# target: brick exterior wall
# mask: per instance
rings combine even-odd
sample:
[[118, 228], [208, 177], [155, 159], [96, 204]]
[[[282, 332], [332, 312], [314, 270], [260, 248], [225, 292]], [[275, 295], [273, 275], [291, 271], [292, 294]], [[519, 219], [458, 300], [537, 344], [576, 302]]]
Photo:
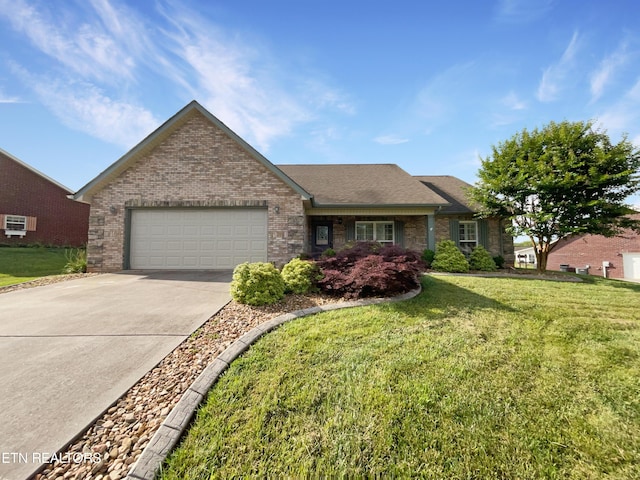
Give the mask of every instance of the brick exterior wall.
[[122, 270], [125, 265], [126, 216], [128, 209], [156, 207], [264, 207], [268, 209], [268, 260], [281, 265], [305, 250], [306, 243], [306, 221], [301, 197], [232, 139], [198, 112], [194, 113], [158, 146], [140, 158], [122, 174], [93, 196], [91, 203], [88, 254], [88, 270], [105, 272]]
[[[488, 239], [489, 243], [487, 250], [494, 256], [501, 255], [505, 260], [505, 266], [513, 266], [515, 260], [513, 240], [512, 236], [505, 232], [504, 227], [498, 218], [490, 218], [486, 220], [488, 223]], [[441, 241], [450, 239], [450, 220], [469, 221], [477, 220], [471, 215], [436, 215], [435, 220], [435, 239], [436, 243]]]
[[560, 264], [567, 264], [571, 267], [583, 268], [587, 265], [590, 265], [589, 273], [593, 275], [603, 275], [602, 266], [602, 261], [609, 261], [611, 265], [607, 270], [608, 278], [620, 279], [625, 278], [623, 264], [623, 253], [640, 253], [640, 235], [630, 230], [619, 236], [609, 238], [598, 235], [585, 235], [561, 241], [549, 255], [547, 267], [550, 270], [560, 270]]
[[16, 215], [32, 217], [36, 217], [36, 231], [30, 231], [22, 238], [15, 236], [9, 238], [5, 235], [4, 224], [0, 225], [0, 243], [12, 245], [35, 244], [81, 247], [87, 243], [87, 238], [89, 211], [89, 205], [66, 198], [70, 193], [56, 184], [0, 153], [0, 215]]

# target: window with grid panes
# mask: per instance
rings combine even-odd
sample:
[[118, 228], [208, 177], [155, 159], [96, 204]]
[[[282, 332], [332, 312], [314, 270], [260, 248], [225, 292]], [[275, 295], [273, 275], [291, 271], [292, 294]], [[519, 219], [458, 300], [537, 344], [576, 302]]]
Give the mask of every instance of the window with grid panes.
[[394, 223], [386, 221], [373, 221], [369, 222], [359, 221], [356, 224], [356, 241], [375, 241], [381, 243], [393, 243], [394, 239]]
[[472, 251], [478, 244], [478, 233], [477, 222], [473, 221], [459, 221], [459, 242], [460, 250], [466, 255], [470, 255]]

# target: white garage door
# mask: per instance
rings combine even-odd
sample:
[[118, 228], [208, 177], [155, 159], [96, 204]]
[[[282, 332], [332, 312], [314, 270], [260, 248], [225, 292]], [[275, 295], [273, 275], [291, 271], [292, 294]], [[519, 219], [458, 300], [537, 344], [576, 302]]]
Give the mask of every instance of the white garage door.
[[133, 210], [131, 220], [130, 253], [130, 269], [231, 269], [242, 262], [267, 261], [267, 209], [239, 209], [161, 209]]
[[623, 253], [623, 258], [624, 278], [631, 279], [640, 280], [640, 253]]

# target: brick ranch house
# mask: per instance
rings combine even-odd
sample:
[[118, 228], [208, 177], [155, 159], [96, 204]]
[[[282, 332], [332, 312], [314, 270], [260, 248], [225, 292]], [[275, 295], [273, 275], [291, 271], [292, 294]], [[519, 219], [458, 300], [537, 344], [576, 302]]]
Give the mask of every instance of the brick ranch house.
[[[560, 265], [567, 265], [571, 268], [583, 268], [589, 265], [589, 274], [605, 276], [609, 278], [640, 280], [640, 234], [630, 229], [615, 237], [606, 237], [599, 235], [582, 235], [560, 240], [554, 250], [549, 254], [548, 263], [548, 269], [555, 270], [560, 270]], [[640, 213], [629, 216], [636, 220], [640, 220]], [[608, 266], [603, 266], [604, 262], [608, 262]]]
[[37, 244], [63, 246], [84, 246], [87, 242], [89, 205], [69, 198], [74, 192], [0, 148], [0, 244], [13, 245], [22, 245]]
[[395, 243], [414, 250], [434, 249], [437, 241], [452, 238], [465, 250], [481, 243], [495, 255], [503, 255], [508, 263], [513, 261], [513, 238], [506, 234], [502, 219], [475, 220], [472, 209], [464, 199], [464, 189], [469, 185], [453, 177], [435, 176], [413, 177], [395, 165], [382, 164], [334, 165], [274, 165], [194, 100], [75, 194], [75, 199], [90, 203], [88, 270], [105, 272], [126, 269], [229, 269], [245, 261], [268, 261], [281, 265], [301, 253], [318, 254], [330, 247], [336, 250], [352, 240], [374, 240], [385, 243]]

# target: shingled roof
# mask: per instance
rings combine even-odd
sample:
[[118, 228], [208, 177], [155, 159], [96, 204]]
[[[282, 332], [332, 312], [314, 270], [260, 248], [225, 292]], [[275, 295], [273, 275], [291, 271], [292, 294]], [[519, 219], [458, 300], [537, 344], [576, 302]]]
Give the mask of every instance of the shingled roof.
[[468, 199], [467, 191], [473, 186], [455, 177], [446, 176], [416, 176], [414, 177], [430, 189], [447, 201], [450, 205], [441, 208], [438, 213], [461, 214], [474, 213], [478, 211], [478, 206]]
[[313, 195], [313, 201], [315, 206], [385, 206], [389, 207], [428, 206], [445, 206], [449, 204], [447, 200], [396, 165], [391, 164], [322, 164], [320, 165], [278, 165], [277, 167], [306, 191]]

